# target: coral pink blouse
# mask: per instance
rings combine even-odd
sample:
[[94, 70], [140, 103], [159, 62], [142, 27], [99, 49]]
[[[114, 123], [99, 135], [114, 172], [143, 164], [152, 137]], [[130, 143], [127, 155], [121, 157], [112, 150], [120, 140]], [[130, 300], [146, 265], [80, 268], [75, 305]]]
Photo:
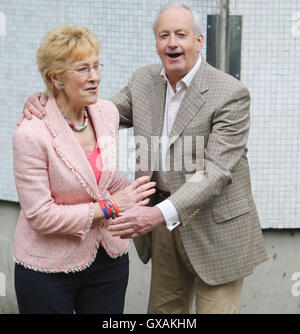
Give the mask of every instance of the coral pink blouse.
[[96, 142], [95, 146], [93, 150], [90, 154], [86, 154], [86, 156], [93, 170], [96, 179], [98, 185], [101, 175], [101, 173], [103, 165], [100, 153], [100, 150]]

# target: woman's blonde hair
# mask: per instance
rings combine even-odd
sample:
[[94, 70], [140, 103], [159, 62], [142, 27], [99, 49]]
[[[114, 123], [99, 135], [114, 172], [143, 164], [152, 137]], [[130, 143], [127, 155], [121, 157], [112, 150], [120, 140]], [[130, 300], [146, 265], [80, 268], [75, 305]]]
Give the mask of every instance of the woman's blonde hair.
[[100, 47], [99, 42], [95, 34], [90, 31], [85, 27], [74, 25], [70, 25], [66, 24], [58, 27], [48, 32], [44, 38], [37, 52], [37, 61], [39, 70], [47, 87], [46, 94], [54, 94], [54, 86], [52, 83], [50, 75], [57, 73], [62, 73], [67, 66], [74, 62], [82, 60], [95, 54], [99, 55]]

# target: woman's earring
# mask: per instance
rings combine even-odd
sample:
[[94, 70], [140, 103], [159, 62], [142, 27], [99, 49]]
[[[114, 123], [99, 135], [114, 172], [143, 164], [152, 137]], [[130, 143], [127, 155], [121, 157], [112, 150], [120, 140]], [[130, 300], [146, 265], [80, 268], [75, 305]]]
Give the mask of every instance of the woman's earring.
[[64, 83], [58, 81], [57, 84], [57, 88], [59, 89], [63, 89], [64, 87]]

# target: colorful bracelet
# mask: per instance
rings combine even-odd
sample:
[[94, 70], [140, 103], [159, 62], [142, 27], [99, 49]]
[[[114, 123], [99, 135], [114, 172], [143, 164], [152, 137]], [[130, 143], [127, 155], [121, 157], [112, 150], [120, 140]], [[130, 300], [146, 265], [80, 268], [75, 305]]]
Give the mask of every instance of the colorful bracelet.
[[109, 199], [113, 206], [115, 211], [116, 211], [116, 215], [118, 218], [120, 211], [120, 210], [117, 205], [113, 198], [111, 196], [110, 199]]
[[115, 218], [115, 214], [108, 202], [104, 201], [104, 204], [108, 212], [110, 217], [114, 219]]
[[105, 205], [108, 210], [112, 212], [112, 215], [111, 215], [113, 219], [116, 217], [116, 212], [114, 208], [112, 203], [106, 198], [105, 199]]
[[109, 212], [108, 214], [107, 208], [106, 208], [103, 200], [99, 200], [99, 203], [102, 210], [106, 219], [109, 219], [110, 217]]
[[99, 203], [102, 210], [106, 219], [113, 218], [113, 219], [117, 216], [120, 211], [114, 201], [108, 200], [108, 198], [103, 199], [105, 200], [99, 200]]

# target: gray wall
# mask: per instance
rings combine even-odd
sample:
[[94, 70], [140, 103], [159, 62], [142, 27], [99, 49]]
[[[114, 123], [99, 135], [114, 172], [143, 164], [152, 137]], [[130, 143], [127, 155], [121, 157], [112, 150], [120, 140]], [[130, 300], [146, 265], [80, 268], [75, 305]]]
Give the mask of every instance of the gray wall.
[[[262, 264], [257, 267], [252, 275], [246, 278], [242, 297], [240, 307], [239, 313], [251, 314], [255, 313], [259, 314], [264, 313], [300, 313], [300, 287], [298, 283], [300, 282], [300, 230], [264, 230], [264, 235], [269, 255], [269, 261]], [[18, 313], [13, 280], [13, 271], [14, 265], [12, 261], [13, 240], [13, 236], [19, 213], [19, 205], [11, 202], [0, 201], [0, 274], [0, 308], [0, 314]], [[151, 270], [151, 264], [144, 265], [138, 258], [133, 244], [130, 251], [130, 273], [129, 284], [126, 297], [125, 313], [129, 314], [140, 313], [146, 313]], [[292, 280], [293, 276], [298, 280]], [[3, 284], [5, 280], [5, 290]]]

